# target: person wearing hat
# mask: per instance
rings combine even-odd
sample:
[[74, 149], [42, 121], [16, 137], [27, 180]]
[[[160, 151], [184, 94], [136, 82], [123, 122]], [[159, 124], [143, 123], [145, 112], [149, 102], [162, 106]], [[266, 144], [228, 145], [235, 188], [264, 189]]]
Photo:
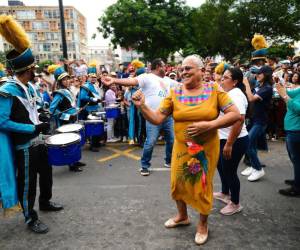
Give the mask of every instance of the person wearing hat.
[[[0, 176], [0, 208], [2, 207], [4, 211], [4, 217], [10, 216], [19, 211], [20, 211], [18, 204], [19, 203], [18, 198], [17, 192], [16, 173], [14, 164], [13, 153], [11, 145], [10, 135], [4, 131], [0, 131], [0, 139], [1, 143], [0, 152], [0, 157], [1, 161], [0, 168], [0, 173], [2, 173]], [[8, 79], [5, 75], [4, 66], [0, 62], [0, 86], [4, 84]]]
[[[69, 74], [65, 72], [63, 67], [59, 67], [54, 71], [54, 75], [57, 83], [57, 90], [53, 92], [53, 99], [50, 106], [50, 112], [52, 116], [54, 116], [56, 122], [56, 126], [59, 127], [66, 124], [71, 124], [76, 122], [77, 120], [78, 111], [76, 107], [76, 99], [70, 90]], [[73, 172], [81, 172], [82, 168], [81, 167], [87, 165], [81, 162], [77, 162], [69, 165], [69, 170]]]
[[4, 65], [0, 63], [0, 86], [5, 83], [8, 79], [5, 74]]
[[15, 78], [8, 80], [5, 84], [0, 87], [0, 131], [9, 135], [14, 151], [14, 158], [17, 170], [17, 183], [18, 195], [23, 211], [24, 216], [29, 229], [36, 233], [48, 233], [48, 227], [38, 219], [38, 215], [34, 208], [36, 194], [37, 176], [39, 172], [39, 183], [40, 187], [39, 206], [40, 210], [47, 211], [57, 211], [64, 208], [60, 205], [50, 201], [52, 194], [52, 168], [48, 162], [47, 150], [44, 144], [40, 144], [38, 139], [39, 133], [46, 134], [50, 128], [49, 123], [44, 123], [39, 121], [35, 100], [29, 91], [28, 82], [33, 80], [35, 76], [35, 62], [34, 57], [30, 48], [30, 42], [26, 34], [20, 25], [10, 16], [2, 15], [0, 18], [0, 34], [15, 48], [7, 53], [6, 59], [10, 67], [15, 74]]
[[[80, 88], [77, 105], [79, 108], [83, 108], [83, 109], [79, 116], [80, 120], [87, 120], [88, 115], [93, 112], [98, 111], [100, 107], [99, 104], [102, 100], [103, 97], [102, 97], [97, 89], [97, 72], [96, 68], [93, 64], [92, 66], [88, 68], [88, 74], [89, 78], [87, 82], [82, 86]], [[92, 136], [91, 138], [90, 151], [95, 152], [99, 152], [98, 148], [100, 145], [100, 136]]]
[[248, 177], [248, 181], [254, 181], [258, 180], [264, 176], [265, 174], [260, 161], [257, 154], [257, 143], [259, 138], [263, 136], [266, 130], [268, 122], [268, 109], [270, 105], [273, 93], [272, 82], [273, 84], [272, 75], [273, 72], [271, 67], [265, 65], [261, 67], [257, 73], [256, 77], [259, 83], [259, 84], [252, 92], [250, 86], [249, 81], [244, 77], [244, 84], [246, 88], [246, 92], [248, 99], [248, 101], [253, 103], [252, 126], [249, 132], [249, 147], [246, 153], [247, 156], [250, 160], [251, 166], [246, 168], [241, 174]]
[[230, 65], [224, 62], [219, 63], [215, 68], [214, 71], [215, 74], [214, 75], [214, 79], [220, 86], [221, 84], [221, 79], [223, 75], [223, 74], [226, 70], [230, 68]]

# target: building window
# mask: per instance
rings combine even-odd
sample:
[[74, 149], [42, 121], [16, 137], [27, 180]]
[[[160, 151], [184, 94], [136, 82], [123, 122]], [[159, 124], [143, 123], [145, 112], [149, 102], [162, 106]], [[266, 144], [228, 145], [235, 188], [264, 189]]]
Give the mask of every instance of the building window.
[[32, 24], [32, 28], [35, 30], [40, 30], [49, 29], [49, 23], [47, 22], [33, 22]]
[[43, 44], [43, 51], [51, 51], [51, 45], [52, 44], [47, 43]]
[[21, 11], [16, 11], [17, 20], [18, 19], [34, 19], [36, 18], [35, 11], [25, 10], [19, 10]]

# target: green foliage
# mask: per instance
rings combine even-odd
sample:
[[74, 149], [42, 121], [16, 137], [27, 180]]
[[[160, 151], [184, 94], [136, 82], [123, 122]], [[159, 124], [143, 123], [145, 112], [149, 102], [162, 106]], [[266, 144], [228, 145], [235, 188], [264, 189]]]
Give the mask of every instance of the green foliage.
[[5, 53], [6, 52], [0, 51], [0, 64], [1, 62], [4, 66], [6, 64], [6, 60]]
[[45, 65], [49, 65], [53, 64], [53, 61], [49, 60], [44, 60], [46, 61], [42, 61], [38, 63], [38, 65], [39, 67], [37, 71], [40, 72], [42, 71]]
[[300, 35], [299, 31], [300, 25], [300, 0], [238, 0], [208, 0], [198, 9], [193, 12], [192, 19], [192, 25], [194, 37], [189, 43], [183, 53], [188, 54], [192, 50], [204, 56], [222, 54], [228, 61], [236, 57], [245, 59], [250, 57], [250, 53], [254, 50], [251, 45], [251, 39], [255, 33], [261, 33], [268, 39], [269, 45], [281, 43], [288, 43], [292, 41], [296, 41], [300, 39]]
[[119, 45], [126, 48], [133, 48], [140, 52], [143, 52], [146, 59], [152, 59], [158, 57], [167, 58], [172, 53], [176, 52], [185, 46], [188, 36], [188, 17], [190, 12], [190, 8], [186, 6], [184, 0], [171, 0], [167, 1], [163, 0], [120, 0], [115, 4], [111, 5], [105, 12], [103, 16], [99, 19], [100, 23], [100, 27], [98, 27], [98, 31], [103, 33], [104, 38], [111, 38], [111, 42], [115, 46]]
[[288, 44], [283, 44], [277, 45], [279, 44], [273, 44], [272, 47], [270, 47], [268, 51], [268, 55], [272, 57], [281, 59], [285, 59], [289, 56], [292, 56], [294, 53], [294, 48], [292, 47]]
[[208, 0], [198, 8], [191, 8], [187, 7], [184, 0], [120, 0], [108, 8], [100, 19], [100, 26], [97, 30], [101, 32], [105, 38], [110, 38], [114, 46], [119, 45], [126, 48], [132, 48], [144, 53], [146, 59], [152, 59], [156, 57], [166, 58], [171, 54], [181, 49], [183, 56], [195, 53], [204, 57], [209, 56], [222, 55], [228, 60], [233, 60], [234, 58], [249, 59], [253, 50], [251, 40], [255, 33], [260, 33], [265, 36], [270, 46], [287, 44], [300, 40], [300, 0]]

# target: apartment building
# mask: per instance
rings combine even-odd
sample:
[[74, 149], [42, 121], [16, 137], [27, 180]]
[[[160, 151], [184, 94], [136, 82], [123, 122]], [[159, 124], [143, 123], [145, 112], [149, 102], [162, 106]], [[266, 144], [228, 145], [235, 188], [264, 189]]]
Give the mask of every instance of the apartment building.
[[[37, 60], [38, 61], [51, 60], [56, 61], [63, 57], [60, 24], [60, 14], [58, 6], [24, 6], [21, 1], [8, 1], [9, 6], [0, 6], [0, 14], [7, 14], [11, 15], [22, 25], [29, 36], [32, 43], [32, 48]], [[87, 30], [85, 17], [75, 8], [71, 6], [64, 6], [65, 29], [68, 52], [68, 57], [70, 60], [75, 59], [86, 58], [88, 53], [87, 44]], [[0, 46], [4, 51], [9, 50], [10, 46], [6, 41], [0, 39]], [[18, 2], [21, 4], [11, 4], [10, 2]]]

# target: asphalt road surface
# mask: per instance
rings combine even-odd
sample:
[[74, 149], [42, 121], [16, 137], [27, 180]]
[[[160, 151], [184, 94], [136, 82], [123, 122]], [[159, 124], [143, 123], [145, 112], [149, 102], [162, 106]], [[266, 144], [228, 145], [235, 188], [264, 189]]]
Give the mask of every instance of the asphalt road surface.
[[[224, 205], [216, 200], [209, 221], [209, 240], [205, 245], [200, 247], [195, 245], [194, 238], [198, 217], [197, 213], [189, 208], [189, 212], [192, 222], [191, 226], [173, 229], [165, 229], [163, 225], [166, 220], [176, 214], [175, 203], [170, 199], [169, 182], [170, 171], [163, 167], [164, 159], [164, 146], [160, 145], [156, 146], [153, 156], [151, 176], [142, 177], [139, 172], [139, 157], [141, 153], [140, 148], [123, 144], [110, 144], [102, 148], [99, 153], [93, 153], [84, 148], [82, 161], [88, 164], [81, 173], [75, 173], [69, 172], [67, 167], [55, 167], [54, 173], [53, 201], [62, 203], [65, 209], [61, 212], [48, 213], [39, 212], [40, 219], [50, 227], [49, 233], [42, 235], [36, 235], [27, 229], [21, 214], [13, 218], [7, 219], [0, 219], [0, 250], [13, 249], [109, 249], [205, 249], [300, 249], [300, 198], [285, 197], [278, 194], [278, 189], [285, 187], [284, 180], [292, 177], [292, 170], [283, 141], [270, 142], [270, 152], [260, 154], [263, 163], [267, 165], [265, 169], [266, 174], [263, 179], [255, 183], [251, 183], [241, 176], [241, 203], [245, 209], [240, 213], [230, 216], [223, 216], [218, 212]], [[216, 172], [215, 183], [215, 190], [220, 190], [220, 180]], [[240, 163], [239, 172], [245, 168], [244, 164]]]

